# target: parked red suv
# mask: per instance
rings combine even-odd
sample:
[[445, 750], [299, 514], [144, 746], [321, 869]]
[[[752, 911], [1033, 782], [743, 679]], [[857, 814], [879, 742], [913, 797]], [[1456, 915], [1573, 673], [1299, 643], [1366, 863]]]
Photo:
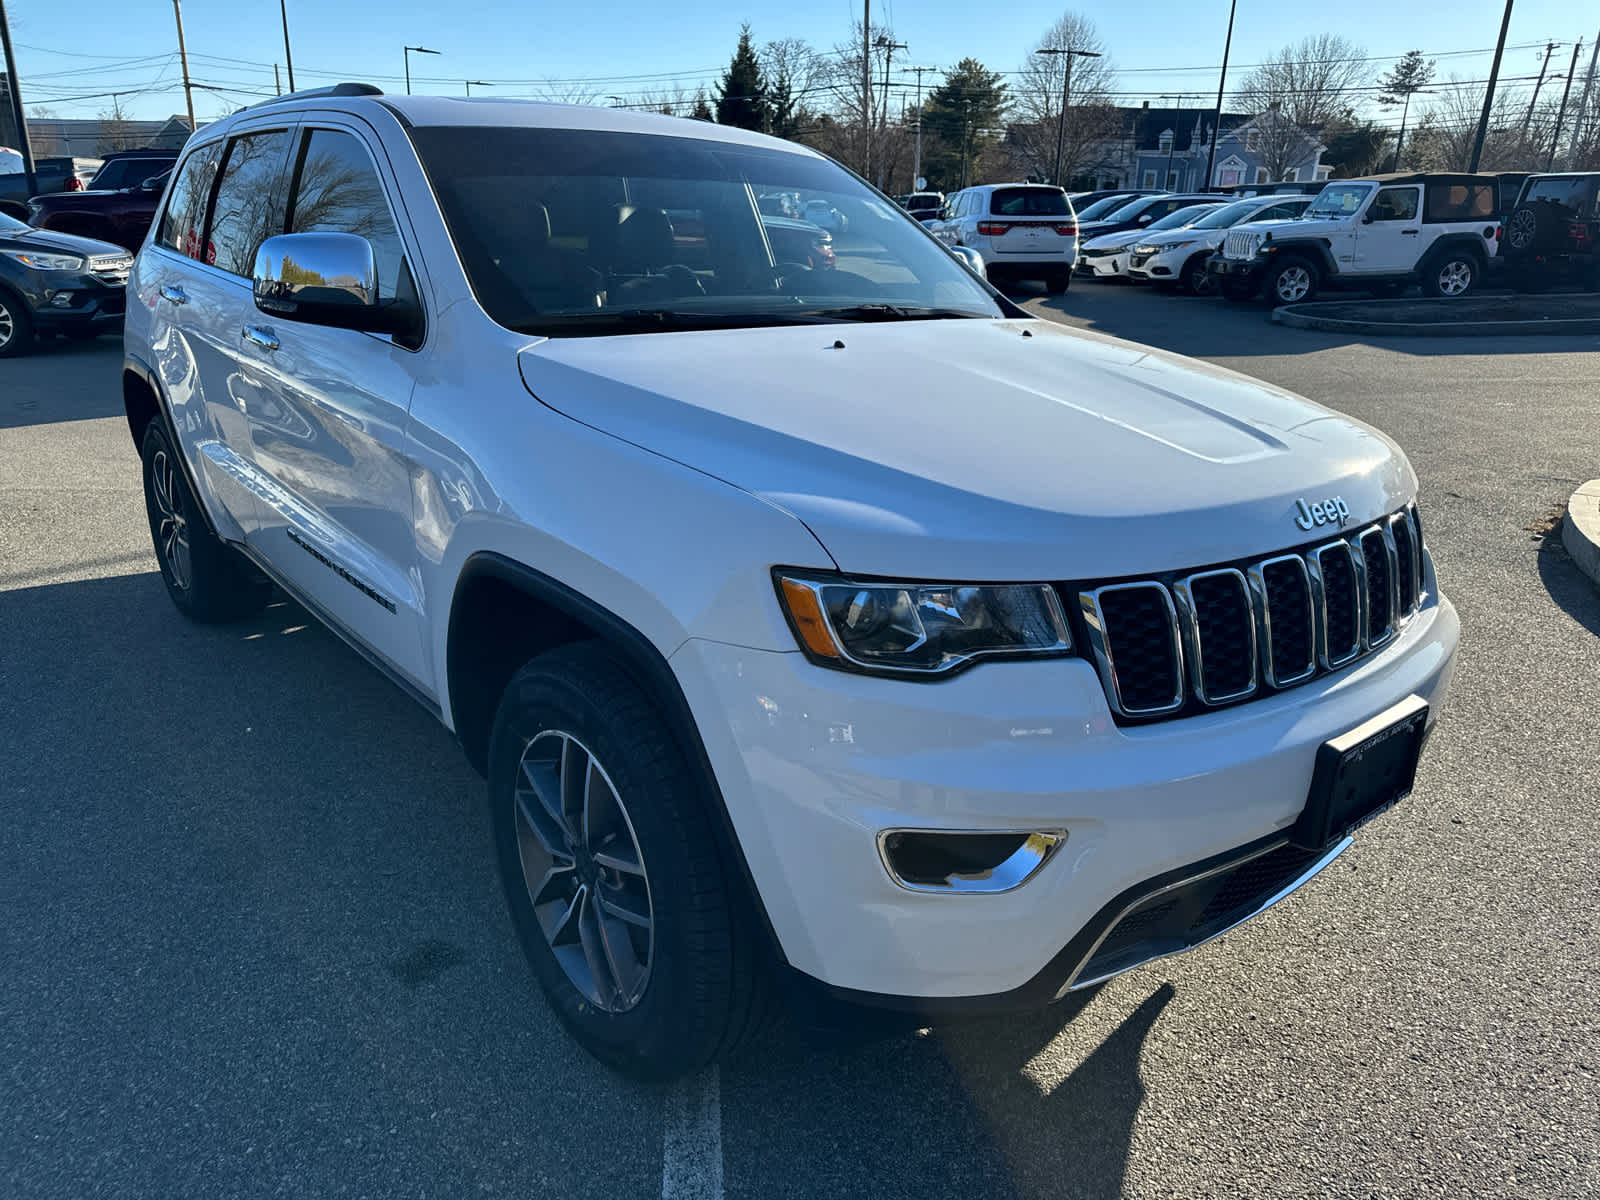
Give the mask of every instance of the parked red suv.
[[109, 155], [89, 190], [36, 196], [28, 202], [28, 222], [35, 227], [107, 241], [137, 251], [153, 219], [178, 152], [167, 150], [144, 150]]

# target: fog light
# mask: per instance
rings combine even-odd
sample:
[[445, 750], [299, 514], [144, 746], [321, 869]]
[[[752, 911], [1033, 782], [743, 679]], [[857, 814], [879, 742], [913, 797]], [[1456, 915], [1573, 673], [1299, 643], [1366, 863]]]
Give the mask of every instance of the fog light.
[[61, 308], [70, 308], [76, 299], [74, 293], [64, 291], [62, 292], [56, 292], [51, 298], [50, 303], [52, 307]]
[[961, 832], [918, 830], [887, 830], [878, 837], [881, 860], [896, 884], [914, 891], [965, 893], [1000, 893], [1016, 889], [1041, 868], [1067, 838], [1066, 832]]

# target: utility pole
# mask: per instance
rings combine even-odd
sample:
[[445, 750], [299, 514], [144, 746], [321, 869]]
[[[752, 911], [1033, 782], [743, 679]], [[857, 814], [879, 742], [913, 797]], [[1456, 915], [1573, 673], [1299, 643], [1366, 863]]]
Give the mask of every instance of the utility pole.
[[1070, 83], [1073, 57], [1095, 58], [1101, 57], [1101, 53], [1070, 48], [1039, 48], [1034, 53], [1046, 55], [1064, 55], [1066, 59], [1061, 111], [1058, 117], [1058, 126], [1055, 156], [1051, 182], [1057, 186], [1062, 186], [1060, 175], [1063, 152], [1065, 119], [1070, 95]]
[[[886, 142], [889, 101], [890, 69], [894, 50], [899, 49], [904, 50], [909, 48], [905, 44], [893, 41], [884, 35], [880, 35], [875, 44], [885, 51], [885, 68], [883, 80], [883, 97], [880, 118], [880, 130]], [[885, 185], [886, 153], [878, 168], [877, 185], [881, 191]]]
[[862, 173], [863, 177], [869, 176], [872, 156], [872, 90], [870, 56], [870, 0], [863, 0], [864, 11], [862, 48], [863, 52], [862, 70], [863, 130], [863, 146]]
[[35, 163], [31, 148], [24, 109], [22, 102], [8, 20], [3, 0], [0, 0], [0, 43], [2, 43], [6, 70], [7, 91], [20, 144], [18, 148], [23, 160], [24, 183], [30, 197], [34, 192], [37, 182]]
[[1591, 53], [1591, 59], [1584, 87], [1574, 119], [1573, 132], [1568, 155], [1564, 165], [1569, 170], [1573, 168], [1579, 148], [1579, 141], [1583, 131], [1583, 123], [1587, 113], [1589, 100], [1600, 55], [1600, 34], [1598, 34]]
[[286, 9], [286, 0], [280, 0], [280, 10], [282, 21], [288, 83], [291, 93], [295, 90], [295, 86]]
[[1545, 172], [1551, 171], [1562, 128], [1567, 102], [1570, 95], [1572, 81], [1576, 68], [1576, 64], [1581, 47], [1581, 40], [1575, 45], [1558, 113], [1549, 153], [1545, 166]]
[[1539, 94], [1546, 76], [1549, 62], [1557, 45], [1554, 41], [1547, 43], [1545, 56], [1523, 125], [1520, 140], [1525, 145], [1532, 117], [1535, 111]]
[[192, 134], [196, 128], [192, 91], [193, 87], [189, 72], [181, 11], [180, 0], [173, 0], [175, 14], [180, 61], [185, 95], [188, 121]]
[[274, 63], [275, 90], [277, 95], [282, 95], [282, 88], [278, 64]]
[[1172, 165], [1177, 139], [1182, 133], [1181, 123], [1182, 111], [1181, 107], [1182, 93], [1175, 96], [1162, 96], [1163, 101], [1170, 98], [1177, 100], [1176, 116], [1174, 122], [1173, 136], [1169, 146], [1169, 151], [1163, 183], [1164, 188], [1171, 188]]
[[971, 100], [966, 98], [963, 102], [963, 124], [962, 157], [960, 180], [961, 189], [965, 189], [967, 185], [969, 143], [968, 132], [970, 125]]
[[[1225, 42], [1225, 46], [1208, 152], [1206, 173], [1202, 188], [1207, 190], [1211, 189], [1216, 150], [1220, 137], [1220, 125], [1226, 76], [1231, 47], [1231, 36], [1235, 17], [1237, 0], [1230, 0], [1230, 11]], [[1507, 0], [1509, 6], [1511, 0]]]
[[1400, 158], [1407, 126], [1410, 99], [1413, 94], [1435, 94], [1432, 89], [1417, 88], [1404, 95], [1402, 122], [1397, 139], [1397, 146], [1394, 159], [1394, 171], [1400, 171]]
[[1486, 88], [1485, 96], [1468, 168], [1470, 174], [1478, 171], [1503, 53], [1513, 6], [1513, 0], [1506, 0], [1503, 18]]
[[902, 73], [915, 73], [917, 77], [915, 109], [916, 115], [914, 161], [913, 174], [913, 188], [921, 191], [921, 186], [917, 181], [921, 179], [920, 160], [922, 140], [922, 130], [923, 112], [921, 106], [922, 75], [935, 69], [934, 68], [920, 66], [911, 68], [902, 68]]

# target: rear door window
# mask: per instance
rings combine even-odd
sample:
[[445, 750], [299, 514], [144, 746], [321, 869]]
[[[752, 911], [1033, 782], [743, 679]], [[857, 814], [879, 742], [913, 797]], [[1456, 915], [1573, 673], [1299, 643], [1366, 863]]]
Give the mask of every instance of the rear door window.
[[250, 276], [258, 247], [268, 236], [283, 231], [285, 204], [281, 182], [291, 142], [289, 130], [274, 130], [246, 134], [230, 140], [210, 219], [207, 261], [233, 275]]
[[203, 261], [207, 258], [201, 251], [201, 234], [223, 144], [219, 141], [195, 150], [186, 160], [170, 193], [166, 209], [162, 216], [157, 238], [160, 244], [188, 257]]
[[1012, 216], [1068, 216], [1071, 210], [1064, 192], [1038, 188], [998, 188], [991, 194], [990, 211], [991, 215]]

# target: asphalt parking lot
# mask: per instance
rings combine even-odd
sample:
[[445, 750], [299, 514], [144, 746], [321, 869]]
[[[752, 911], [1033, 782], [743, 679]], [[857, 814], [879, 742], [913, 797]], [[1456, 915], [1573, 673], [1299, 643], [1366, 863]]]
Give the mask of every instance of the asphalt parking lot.
[[1600, 597], [1548, 533], [1559, 504], [1600, 466], [1594, 338], [1361, 340], [1273, 326], [1260, 310], [1077, 281], [1066, 296], [1016, 295], [1041, 316], [1211, 359], [1374, 422], [1406, 446], [1423, 482], [1422, 511], [1442, 582], [1462, 613], [1464, 642], [1450, 705], [1409, 801], [1367, 830], [1336, 868], [1288, 902], [1202, 950], [1140, 969], [1045, 1013], [857, 1042], [780, 1029], [737, 1064], [676, 1090], [621, 1083], [572, 1047], [547, 1011], [516, 949], [494, 877], [482, 788], [445, 732], [291, 603], [229, 629], [189, 627], [168, 604], [149, 548], [135, 455], [121, 415], [115, 338], [0, 364], [0, 1196], [397, 1196], [1572, 1197], [1600, 1196], [1600, 989], [1595, 970], [1600, 899]]

